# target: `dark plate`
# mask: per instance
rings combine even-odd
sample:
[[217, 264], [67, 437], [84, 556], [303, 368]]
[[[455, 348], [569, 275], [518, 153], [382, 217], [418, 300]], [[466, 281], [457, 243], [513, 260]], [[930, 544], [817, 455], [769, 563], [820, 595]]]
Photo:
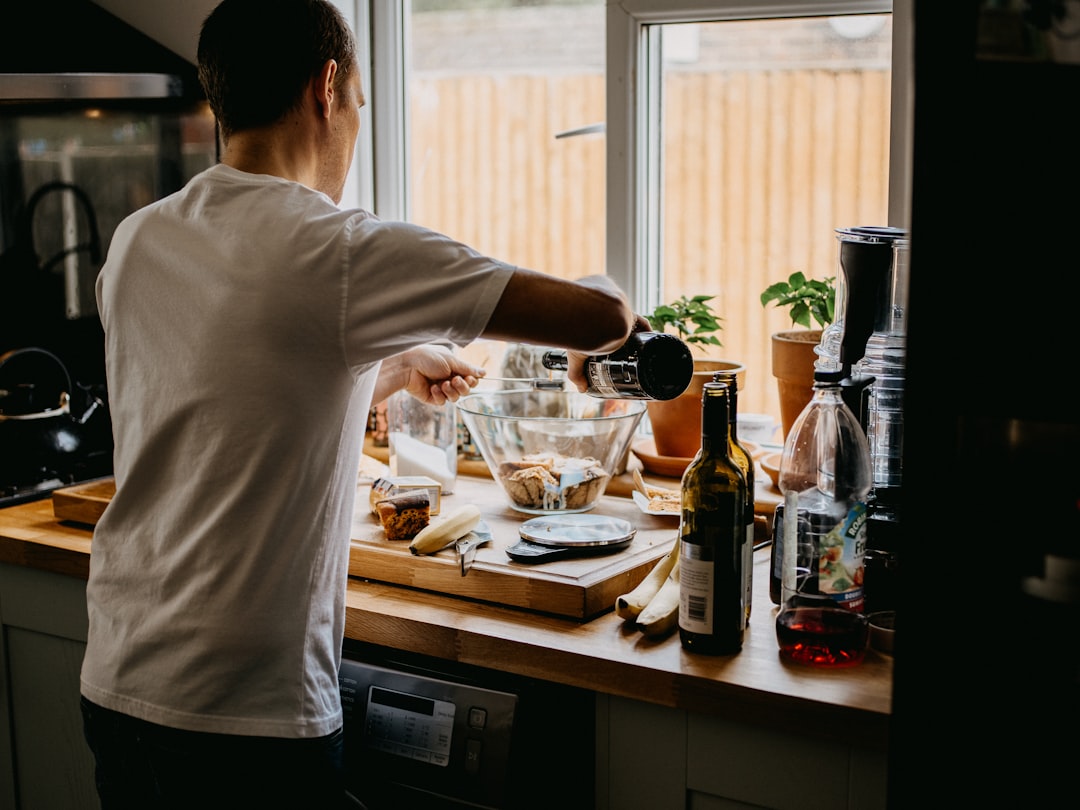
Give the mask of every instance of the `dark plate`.
[[632, 541], [632, 536], [617, 543], [601, 545], [559, 546], [550, 546], [522, 540], [506, 549], [507, 555], [516, 562], [527, 564], [536, 564], [571, 557], [597, 556], [614, 553], [627, 547]]

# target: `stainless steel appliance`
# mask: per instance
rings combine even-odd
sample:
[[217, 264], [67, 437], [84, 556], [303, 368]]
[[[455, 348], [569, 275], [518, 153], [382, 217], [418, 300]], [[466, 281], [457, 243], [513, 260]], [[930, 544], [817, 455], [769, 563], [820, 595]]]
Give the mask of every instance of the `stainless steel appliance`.
[[[66, 387], [72, 414], [81, 415], [94, 408], [94, 424], [105, 423], [58, 468], [43, 457], [0, 466], [0, 507], [48, 495], [53, 489], [111, 473], [111, 436], [102, 331], [93, 288], [117, 223], [131, 212], [180, 188], [191, 176], [216, 162], [218, 151], [214, 119], [203, 99], [194, 66], [87, 0], [48, 0], [7, 10], [0, 31], [0, 355], [34, 349], [55, 357], [71, 379]], [[1, 383], [24, 392], [40, 369], [25, 370], [24, 355]], [[5, 396], [9, 415], [25, 418], [30, 405]], [[0, 455], [33, 452], [24, 447], [14, 448], [0, 432]], [[26, 469], [41, 471], [28, 479]]]
[[593, 808], [595, 803], [595, 704], [590, 692], [487, 669], [446, 662], [347, 640], [339, 676], [345, 719], [345, 738], [349, 791], [370, 810], [477, 808], [500, 809]]

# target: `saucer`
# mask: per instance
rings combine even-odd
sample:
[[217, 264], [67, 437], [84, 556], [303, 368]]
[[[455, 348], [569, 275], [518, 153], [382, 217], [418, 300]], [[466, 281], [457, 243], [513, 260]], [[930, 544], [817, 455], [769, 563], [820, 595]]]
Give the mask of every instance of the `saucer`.
[[638, 441], [632, 445], [632, 450], [642, 463], [645, 470], [653, 474], [680, 479], [693, 458], [682, 458], [657, 455], [654, 441], [651, 437]]

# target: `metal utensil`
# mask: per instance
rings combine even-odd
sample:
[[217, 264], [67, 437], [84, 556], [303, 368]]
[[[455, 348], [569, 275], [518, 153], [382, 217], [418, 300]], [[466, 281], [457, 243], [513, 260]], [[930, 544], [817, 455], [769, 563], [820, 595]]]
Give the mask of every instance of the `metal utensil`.
[[455, 545], [458, 555], [461, 573], [463, 577], [467, 574], [471, 567], [478, 547], [490, 541], [492, 537], [490, 529], [482, 519], [474, 529], [464, 536], [456, 541]]
[[481, 381], [507, 382], [510, 383], [521, 383], [530, 387], [536, 390], [546, 390], [559, 391], [564, 390], [564, 386], [565, 380], [561, 379], [537, 378], [512, 378], [484, 376]]

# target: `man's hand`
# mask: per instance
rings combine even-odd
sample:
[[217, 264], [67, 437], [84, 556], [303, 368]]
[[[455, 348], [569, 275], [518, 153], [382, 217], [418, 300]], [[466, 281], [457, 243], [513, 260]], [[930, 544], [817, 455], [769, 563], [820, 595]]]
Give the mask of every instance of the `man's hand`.
[[[583, 393], [587, 391], [589, 381], [584, 372], [584, 363], [590, 355], [572, 351], [567, 351], [567, 380]], [[653, 331], [651, 325], [646, 317], [642, 315], [636, 315], [633, 332]]]
[[446, 347], [434, 345], [425, 345], [402, 353], [384, 361], [373, 401], [381, 401], [397, 390], [404, 390], [421, 402], [434, 405], [441, 405], [448, 401], [455, 402], [479, 382], [484, 370], [457, 357]]

